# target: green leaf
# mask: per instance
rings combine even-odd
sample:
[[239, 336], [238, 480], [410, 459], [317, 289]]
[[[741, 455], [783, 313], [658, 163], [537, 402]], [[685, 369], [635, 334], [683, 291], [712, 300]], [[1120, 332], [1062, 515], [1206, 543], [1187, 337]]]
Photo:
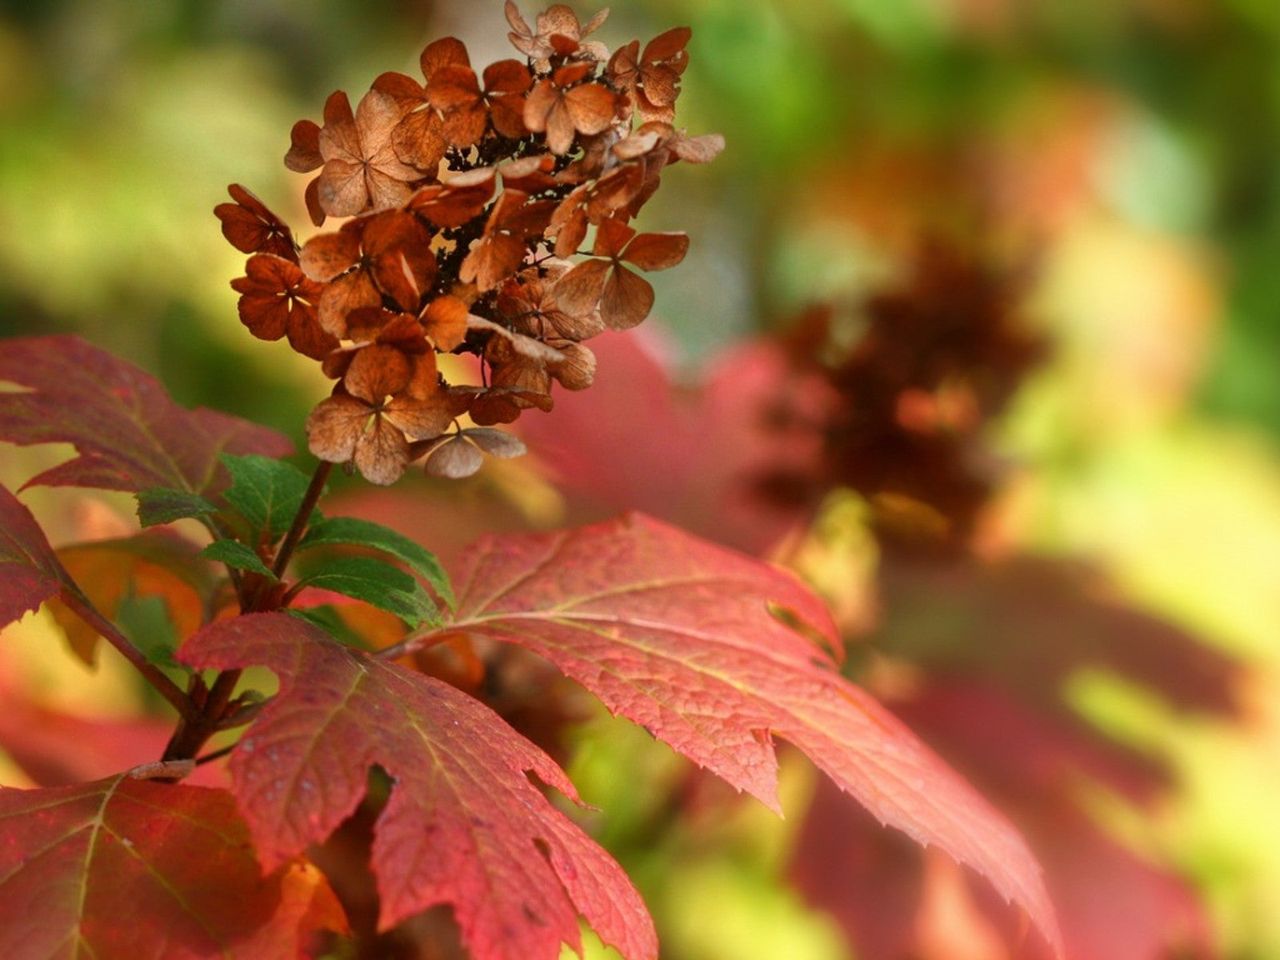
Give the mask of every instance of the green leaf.
[[229, 539], [221, 539], [210, 544], [199, 554], [204, 558], [225, 564], [231, 567], [261, 574], [273, 580], [278, 579], [255, 552], [247, 546], [237, 541]]
[[438, 606], [415, 577], [388, 563], [369, 557], [351, 556], [334, 559], [321, 571], [306, 577], [300, 584], [328, 590], [363, 601], [394, 614], [414, 628], [422, 624], [439, 625], [442, 621]]
[[115, 618], [124, 635], [140, 650], [149, 662], [164, 668], [188, 670], [186, 666], [178, 663], [173, 655], [178, 645], [178, 636], [163, 599], [157, 596], [125, 596], [117, 609]]
[[152, 488], [135, 494], [137, 502], [137, 514], [142, 527], [147, 527], [170, 523], [180, 519], [204, 517], [217, 512], [217, 507], [200, 495], [180, 490], [165, 488]]
[[253, 535], [268, 535], [270, 542], [275, 542], [287, 531], [304, 498], [310, 478], [295, 467], [283, 461], [255, 455], [238, 456], [224, 455], [220, 459], [232, 477], [232, 484], [223, 495], [226, 500], [247, 522]]
[[320, 520], [311, 525], [298, 547], [299, 551], [321, 546], [349, 544], [373, 548], [393, 556], [407, 564], [413, 571], [425, 579], [440, 598], [451, 608], [456, 605], [449, 577], [436, 557], [417, 543], [389, 528], [367, 520], [348, 517], [334, 517]]

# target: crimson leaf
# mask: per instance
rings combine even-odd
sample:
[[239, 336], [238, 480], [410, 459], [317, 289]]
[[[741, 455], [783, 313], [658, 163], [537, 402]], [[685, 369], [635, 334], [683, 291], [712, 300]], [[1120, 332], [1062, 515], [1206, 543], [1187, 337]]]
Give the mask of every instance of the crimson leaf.
[[0, 628], [37, 609], [45, 601], [58, 595], [68, 582], [67, 576], [35, 519], [27, 509], [7, 488], [0, 486]]
[[207, 409], [186, 410], [174, 403], [157, 379], [72, 335], [9, 339], [0, 353], [0, 379], [29, 388], [22, 392], [0, 392], [0, 439], [23, 445], [57, 442], [72, 443], [80, 455], [33, 478], [27, 485], [72, 485], [137, 492], [159, 487], [204, 494], [217, 487], [224, 478], [217, 457], [224, 452], [284, 456], [291, 452], [289, 440], [274, 431]]
[[315, 868], [296, 864], [263, 878], [232, 798], [226, 791], [142, 781], [123, 775], [86, 784], [39, 790], [0, 789], [0, 956], [55, 958], [155, 956], [184, 960], [215, 956], [248, 959], [300, 956], [321, 929], [344, 930], [345, 920], [331, 890]]
[[372, 860], [381, 899], [380, 925], [385, 928], [437, 904], [451, 904], [467, 947], [478, 960], [553, 960], [564, 942], [579, 947], [578, 914], [631, 960], [656, 957], [656, 938], [642, 901], [619, 866], [548, 801], [526, 776], [526, 770], [574, 800], [577, 792], [557, 765], [486, 706], [446, 684], [338, 645], [312, 624], [282, 613], [250, 614], [208, 625], [185, 644], [179, 658], [198, 668], [229, 669], [263, 664], [279, 674], [281, 689], [241, 741], [230, 762], [234, 792], [264, 863], [269, 869], [328, 836], [359, 804], [370, 768], [378, 764], [396, 780], [391, 797], [376, 826]]
[[549, 535], [485, 537], [460, 561], [455, 583], [462, 584], [455, 619], [439, 632], [459, 632], [519, 644], [550, 660], [598, 696], [610, 710], [635, 721], [690, 758], [777, 810], [774, 734], [792, 742], [883, 822], [900, 828], [919, 843], [936, 845], [989, 878], [1003, 896], [1020, 904], [1056, 949], [1060, 939], [1038, 866], [1015, 829], [886, 710], [838, 674], [824, 650], [774, 616], [770, 606], [820, 634], [835, 648], [839, 640], [833, 623], [818, 599], [786, 573], [640, 515]]

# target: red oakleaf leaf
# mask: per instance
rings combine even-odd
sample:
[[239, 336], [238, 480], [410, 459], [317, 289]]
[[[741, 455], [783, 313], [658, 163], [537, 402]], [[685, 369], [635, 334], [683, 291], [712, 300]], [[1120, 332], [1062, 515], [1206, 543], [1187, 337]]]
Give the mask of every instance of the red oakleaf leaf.
[[37, 476], [25, 484], [82, 486], [136, 492], [160, 486], [205, 494], [218, 486], [225, 476], [217, 457], [222, 453], [285, 456], [293, 450], [287, 438], [271, 430], [202, 407], [191, 411], [176, 405], [156, 378], [72, 335], [9, 339], [0, 355], [0, 379], [29, 388], [23, 392], [0, 392], [0, 440], [26, 445], [56, 442], [72, 443], [80, 455]]
[[137, 780], [124, 775], [83, 785], [37, 790], [0, 789], [0, 956], [50, 958], [156, 956], [184, 960], [215, 956], [247, 959], [316, 956], [321, 930], [345, 931], [345, 918], [327, 883], [315, 868], [297, 863], [263, 878], [232, 798], [226, 791]]
[[579, 946], [578, 914], [631, 960], [656, 957], [656, 938], [642, 902], [619, 866], [548, 801], [526, 776], [526, 770], [574, 800], [577, 793], [558, 765], [484, 705], [441, 681], [385, 663], [334, 643], [318, 628], [285, 614], [253, 614], [209, 625], [184, 644], [179, 658], [204, 669], [265, 665], [278, 673], [282, 689], [241, 742], [230, 763], [235, 793], [263, 861], [270, 868], [329, 835], [359, 804], [371, 765], [382, 766], [397, 782], [376, 827], [372, 862], [382, 901], [380, 924], [383, 929], [439, 903], [451, 904], [467, 947], [478, 960], [557, 958], [562, 941]]
[[59, 594], [67, 577], [40, 527], [26, 507], [5, 487], [0, 486], [0, 628], [39, 608], [43, 602]]
[[838, 675], [826, 651], [771, 613], [771, 605], [838, 648], [837, 631], [819, 600], [786, 573], [642, 516], [636, 516], [549, 535], [484, 538], [459, 563], [453, 582], [463, 585], [454, 622], [440, 629], [519, 644], [545, 657], [597, 695], [610, 710], [641, 724], [674, 748], [776, 810], [776, 763], [772, 734], [790, 741], [883, 822], [897, 827], [922, 844], [933, 844], [987, 876], [1002, 895], [1020, 904], [1052, 945], [1060, 940], [1036, 862], [1013, 827], [873, 699]]

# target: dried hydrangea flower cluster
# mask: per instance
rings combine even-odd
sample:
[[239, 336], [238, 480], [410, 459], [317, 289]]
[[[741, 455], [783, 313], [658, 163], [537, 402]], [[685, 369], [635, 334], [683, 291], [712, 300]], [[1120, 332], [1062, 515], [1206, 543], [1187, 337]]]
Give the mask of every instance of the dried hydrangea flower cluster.
[[[508, 1], [509, 40], [524, 57], [493, 63], [477, 76], [464, 45], [454, 37], [432, 42], [421, 54], [422, 79], [385, 72], [353, 109], [345, 92], [335, 92], [325, 104], [322, 126], [306, 119], [295, 124], [285, 163], [294, 172], [320, 171], [306, 189], [307, 205], [316, 227], [330, 217], [349, 217], [337, 231], [316, 235], [299, 248], [289, 228], [244, 187], [230, 187], [233, 201], [215, 209], [229, 242], [250, 256], [244, 277], [235, 280], [241, 319], [254, 335], [271, 341], [286, 336], [293, 349], [318, 361], [337, 385], [307, 422], [310, 450], [325, 461], [354, 464], [372, 483], [391, 484], [418, 458], [432, 474], [459, 478], [479, 469], [483, 453], [513, 457], [523, 445], [491, 425], [512, 422], [527, 408], [551, 409], [551, 381], [574, 391], [591, 385], [596, 359], [583, 342], [606, 329], [626, 329], [643, 321], [653, 304], [653, 289], [636, 271], [666, 270], [683, 260], [689, 240], [682, 233], [639, 233], [629, 224], [658, 188], [662, 171], [672, 162], [709, 162], [724, 146], [719, 135], [688, 137], [673, 125], [690, 30], [676, 27], [641, 47], [636, 40], [611, 54], [590, 35], [604, 22], [607, 9], [582, 25], [570, 8], [557, 4], [538, 16], [532, 28]], [[437, 368], [438, 353], [469, 353], [479, 358], [481, 384], [448, 385]], [[464, 414], [476, 427], [459, 426]]]
[[785, 397], [768, 413], [775, 429], [820, 430], [824, 460], [815, 475], [781, 469], [762, 478], [761, 489], [777, 503], [812, 503], [833, 487], [845, 485], [871, 500], [881, 542], [934, 550], [960, 549], [972, 534], [979, 515], [993, 494], [1001, 470], [986, 444], [984, 430], [1004, 409], [1026, 376], [1046, 355], [1046, 342], [1029, 327], [1022, 307], [1030, 277], [1027, 265], [999, 268], [986, 264], [979, 254], [938, 238], [921, 246], [909, 275], [861, 304], [859, 335], [850, 339], [847, 326], [830, 306], [811, 309], [794, 324], [786, 342], [795, 374], [816, 374], [828, 391], [825, 417], [816, 423], [805, 411], [788, 409]]

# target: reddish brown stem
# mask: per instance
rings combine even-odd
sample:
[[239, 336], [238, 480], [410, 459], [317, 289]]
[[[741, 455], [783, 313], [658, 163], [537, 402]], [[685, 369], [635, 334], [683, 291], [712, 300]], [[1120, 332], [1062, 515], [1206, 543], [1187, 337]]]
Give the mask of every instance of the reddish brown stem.
[[331, 462], [319, 461], [306, 491], [302, 502], [277, 552], [271, 568], [277, 578], [282, 576], [296, 546], [306, 530], [333, 466]]
[[104, 616], [76, 591], [67, 590], [61, 598], [68, 608], [88, 625], [94, 629], [131, 663], [141, 674], [178, 712], [185, 720], [193, 715], [195, 711], [190, 699], [181, 688], [158, 668], [146, 660], [145, 656]]

